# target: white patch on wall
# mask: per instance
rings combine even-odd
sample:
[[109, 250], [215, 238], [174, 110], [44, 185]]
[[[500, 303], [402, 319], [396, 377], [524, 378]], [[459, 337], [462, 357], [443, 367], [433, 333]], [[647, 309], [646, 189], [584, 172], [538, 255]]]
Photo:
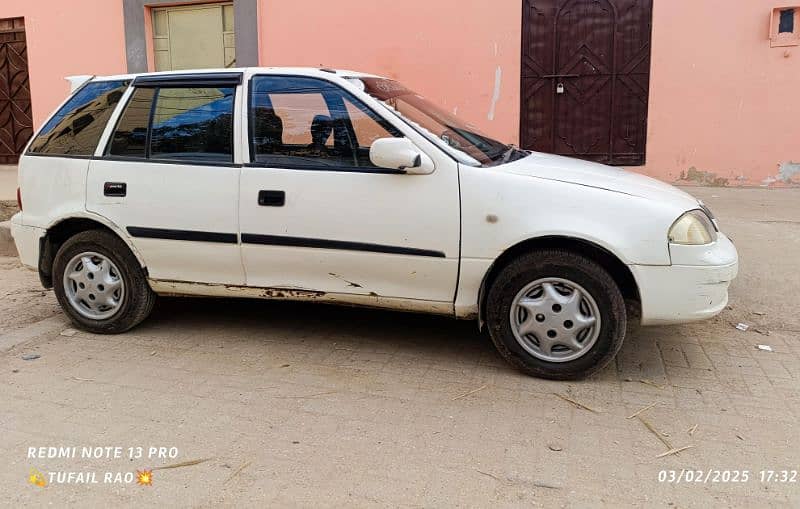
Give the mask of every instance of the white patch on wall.
[[800, 163], [796, 163], [791, 161], [787, 161], [778, 165], [779, 167], [779, 172], [776, 176], [771, 175], [762, 180], [762, 186], [768, 186], [774, 183], [779, 182], [791, 184], [796, 182], [796, 177], [800, 177]]
[[783, 182], [787, 183], [791, 183], [794, 178], [800, 174], [800, 163], [797, 163], [790, 161], [780, 164], [779, 169], [779, 177]]
[[495, 71], [495, 75], [493, 92], [492, 94], [490, 108], [487, 116], [488, 120], [492, 121], [495, 117], [495, 113], [496, 105], [500, 97], [500, 93], [502, 77], [502, 70], [500, 66], [498, 66]]

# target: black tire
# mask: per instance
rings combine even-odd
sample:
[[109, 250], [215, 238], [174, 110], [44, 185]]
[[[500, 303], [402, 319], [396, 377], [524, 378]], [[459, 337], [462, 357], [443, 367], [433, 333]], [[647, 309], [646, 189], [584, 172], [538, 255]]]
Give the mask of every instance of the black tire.
[[[157, 297], [148, 284], [146, 277], [136, 258], [125, 243], [111, 232], [100, 230], [88, 230], [75, 235], [62, 244], [55, 257], [53, 267], [53, 277], [54, 291], [60, 305], [76, 327], [93, 333], [106, 334], [122, 333], [136, 326], [149, 316]], [[95, 252], [110, 259], [117, 267], [125, 287], [125, 296], [119, 309], [113, 316], [102, 320], [95, 320], [84, 316], [74, 309], [67, 296], [64, 286], [64, 273], [70, 260], [83, 252]]]
[[[564, 380], [584, 378], [602, 369], [612, 360], [621, 347], [625, 335], [627, 318], [625, 301], [617, 285], [605, 269], [593, 260], [566, 250], [548, 249], [525, 254], [506, 265], [492, 282], [487, 295], [486, 323], [492, 340], [501, 355], [514, 366], [530, 375], [547, 379]], [[512, 303], [516, 295], [528, 284], [545, 277], [563, 278], [582, 286], [594, 299], [600, 314], [601, 322], [599, 335], [594, 345], [582, 357], [566, 362], [552, 362], [537, 358], [522, 347], [513, 333], [510, 315]]]

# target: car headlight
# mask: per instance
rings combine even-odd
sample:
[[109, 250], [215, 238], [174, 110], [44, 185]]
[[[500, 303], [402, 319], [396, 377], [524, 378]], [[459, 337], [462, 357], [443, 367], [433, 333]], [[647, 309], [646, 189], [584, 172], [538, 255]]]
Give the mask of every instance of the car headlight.
[[716, 229], [711, 220], [705, 212], [701, 210], [692, 210], [687, 212], [677, 219], [670, 229], [669, 234], [669, 240], [671, 243], [687, 245], [699, 245], [708, 244], [716, 241], [717, 237]]

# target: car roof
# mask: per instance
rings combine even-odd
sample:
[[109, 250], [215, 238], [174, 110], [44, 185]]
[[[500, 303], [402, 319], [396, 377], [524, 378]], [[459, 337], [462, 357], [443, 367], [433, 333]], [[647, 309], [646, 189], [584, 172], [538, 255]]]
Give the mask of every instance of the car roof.
[[313, 67], [242, 67], [238, 68], [201, 69], [191, 70], [183, 70], [152, 72], [131, 74], [108, 75], [104, 76], [93, 76], [92, 81], [99, 81], [131, 80], [141, 76], [197, 75], [226, 73], [273, 74], [288, 74], [304, 76], [329, 77], [333, 74], [339, 77], [359, 77], [382, 78], [382, 76], [356, 71], [341, 69], [336, 69]]

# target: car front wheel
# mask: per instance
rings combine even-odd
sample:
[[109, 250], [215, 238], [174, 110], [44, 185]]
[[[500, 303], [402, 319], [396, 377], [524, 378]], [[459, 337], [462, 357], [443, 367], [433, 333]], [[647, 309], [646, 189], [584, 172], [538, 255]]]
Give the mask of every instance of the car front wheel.
[[612, 360], [622, 345], [626, 327], [626, 310], [623, 297], [617, 285], [605, 269], [589, 258], [565, 250], [543, 250], [527, 254], [515, 260], [502, 269], [490, 287], [487, 297], [486, 319], [490, 335], [499, 352], [512, 364], [528, 374], [544, 378], [565, 380], [585, 377], [600, 370]]
[[118, 333], [126, 331], [143, 321], [150, 313], [154, 304], [155, 297], [138, 262], [125, 243], [110, 232], [99, 230], [91, 230], [79, 233], [67, 240], [59, 249], [54, 260], [53, 273], [54, 291], [61, 307], [77, 327], [95, 333]]

